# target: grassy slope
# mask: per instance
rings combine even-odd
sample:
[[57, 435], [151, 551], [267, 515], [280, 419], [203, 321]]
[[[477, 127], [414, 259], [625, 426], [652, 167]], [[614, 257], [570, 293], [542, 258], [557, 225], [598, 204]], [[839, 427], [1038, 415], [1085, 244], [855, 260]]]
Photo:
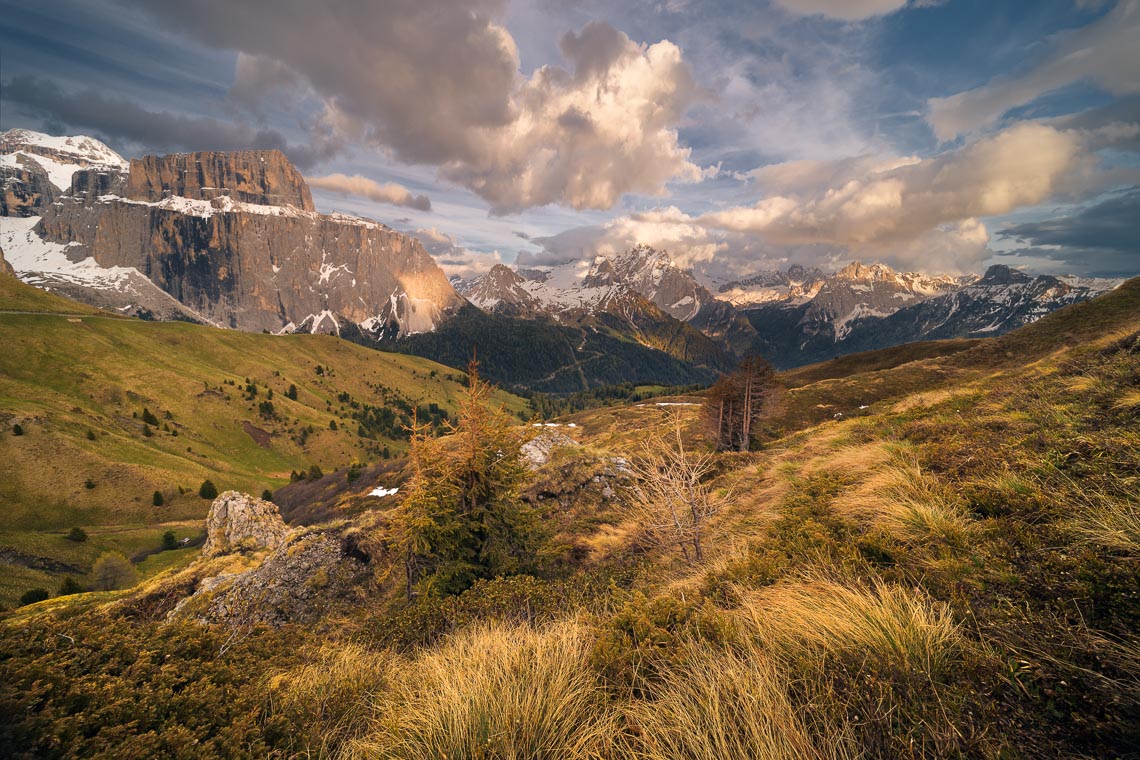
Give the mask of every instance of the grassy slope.
[[[477, 586], [459, 597], [392, 608], [356, 604], [360, 615], [343, 632], [283, 630], [252, 636], [227, 655], [236, 663], [260, 658], [257, 669], [237, 666], [208, 679], [224, 629], [201, 647], [201, 626], [178, 628], [187, 644], [170, 643], [171, 627], [149, 628], [116, 615], [33, 620], [31, 610], [17, 617], [28, 633], [5, 644], [10, 686], [0, 703], [23, 716], [28, 737], [53, 736], [65, 726], [75, 755], [99, 746], [99, 728], [146, 720], [104, 740], [143, 746], [146, 729], [163, 736], [162, 716], [200, 708], [203, 693], [162, 692], [114, 660], [102, 667], [93, 653], [130, 649], [83, 641], [103, 624], [112, 645], [144, 636], [149, 651], [172, 651], [195, 684], [225, 683], [228, 692], [211, 704], [213, 726], [231, 725], [230, 704], [269, 706], [264, 727], [250, 726], [243, 738], [258, 751], [334, 753], [355, 740], [358, 753], [395, 757], [464, 756], [724, 758], [1120, 757], [1140, 743], [1140, 661], [1137, 644], [1140, 537], [1136, 521], [1140, 404], [1140, 310], [1128, 289], [1074, 312], [960, 353], [816, 382], [792, 393], [783, 433], [758, 453], [725, 455], [718, 461], [731, 497], [706, 531], [707, 562], [689, 566], [677, 552], [645, 543], [641, 524], [577, 522], [579, 554], [547, 577], [506, 579]], [[578, 412], [560, 429], [589, 444], [571, 458], [599, 457], [599, 470], [613, 477], [609, 457], [629, 454], [670, 409], [694, 419], [698, 407], [649, 404]], [[578, 508], [564, 468], [539, 472], [535, 485], [554, 517]], [[813, 419], [814, 402], [837, 394], [874, 400], [860, 420]], [[49, 676], [62, 692], [32, 703], [31, 683]], [[108, 696], [77, 716], [68, 707], [91, 692]], [[229, 736], [207, 724], [196, 733], [218, 746]], [[568, 617], [552, 627], [527, 625]]]
[[[220, 490], [232, 488], [257, 494], [289, 482], [290, 471], [318, 465], [328, 472], [353, 462], [378, 459], [383, 446], [398, 454], [404, 441], [360, 439], [350, 408], [337, 399], [345, 391], [360, 403], [384, 404], [374, 387], [381, 385], [397, 392], [413, 404], [435, 402], [452, 411], [459, 388], [454, 371], [421, 358], [375, 351], [328, 336], [272, 336], [226, 331], [182, 323], [155, 323], [95, 316], [94, 311], [0, 276], [0, 309], [44, 312], [37, 314], [0, 313], [0, 460], [6, 464], [0, 471], [0, 545], [63, 560], [72, 547], [63, 541], [40, 547], [36, 531], [64, 531], [73, 526], [150, 525], [204, 517], [208, 504], [197, 496], [198, 486], [209, 477]], [[160, 418], [160, 428], [145, 438], [140, 417], [144, 406]], [[260, 416], [257, 405], [266, 399], [271, 388], [277, 420]], [[263, 447], [246, 431], [245, 422], [272, 435]], [[523, 408], [521, 399], [501, 393], [500, 400], [513, 411]], [[243, 389], [247, 378], [259, 387], [257, 397], [247, 401]], [[162, 491], [165, 505], [152, 507], [153, 492]], [[313, 427], [303, 447], [297, 440], [301, 429]], [[298, 400], [285, 398], [290, 383], [298, 387]], [[57, 316], [75, 313], [93, 314], [82, 318]], [[4, 591], [0, 601], [11, 602], [11, 592]], [[17, 422], [26, 434], [11, 434]], [[177, 436], [160, 429], [165, 423]]]

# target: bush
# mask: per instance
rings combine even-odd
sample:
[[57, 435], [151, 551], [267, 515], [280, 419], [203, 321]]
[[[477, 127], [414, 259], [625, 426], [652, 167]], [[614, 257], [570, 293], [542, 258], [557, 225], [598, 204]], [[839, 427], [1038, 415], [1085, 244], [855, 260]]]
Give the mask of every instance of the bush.
[[51, 596], [47, 590], [40, 588], [32, 588], [20, 596], [20, 606], [28, 605], [48, 599]]
[[273, 498], [273, 494], [270, 489], [264, 489], [261, 496], [262, 500], [272, 502]]
[[323, 477], [323, 473], [321, 469], [318, 465], [312, 465], [309, 470], [307, 476], [309, 480], [317, 480]]
[[69, 532], [66, 539], [76, 542], [85, 542], [88, 538], [86, 531], [79, 527], [73, 527]]
[[64, 577], [59, 589], [58, 596], [65, 596], [83, 592], [86, 589], [73, 577], [69, 575]]
[[216, 485], [210, 480], [208, 479], [203, 481], [199, 489], [199, 496], [204, 499], [211, 500], [215, 499], [218, 495], [218, 491]]
[[149, 409], [144, 407], [142, 413], [142, 419], [145, 424], [157, 427], [159, 424], [159, 420]]
[[12, 432], [13, 436], [20, 436], [24, 435], [24, 431], [21, 425], [17, 423], [13, 425]]
[[84, 487], [87, 489], [95, 489], [96, 485], [92, 478], [87, 478], [84, 483]]
[[292, 400], [297, 400], [298, 394], [295, 384], [290, 384], [290, 385], [286, 393], [286, 397]]
[[153, 494], [152, 499], [152, 503], [154, 507], [159, 507], [164, 505], [164, 498], [161, 491], [156, 490]]
[[176, 549], [178, 545], [177, 539], [174, 531], [170, 530], [164, 533], [162, 537], [162, 546], [164, 550], [169, 550]]
[[122, 554], [115, 552], [106, 552], [97, 559], [92, 569], [93, 585], [95, 589], [105, 591], [115, 590], [132, 585], [137, 579], [137, 572], [128, 559]]
[[93, 430], [88, 430], [86, 433], [87, 440], [92, 441], [96, 441], [96, 435]]

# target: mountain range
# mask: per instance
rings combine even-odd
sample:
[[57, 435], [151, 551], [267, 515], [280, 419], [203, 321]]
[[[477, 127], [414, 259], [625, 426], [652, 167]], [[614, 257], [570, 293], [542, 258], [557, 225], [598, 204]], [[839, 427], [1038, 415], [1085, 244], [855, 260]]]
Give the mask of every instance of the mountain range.
[[450, 281], [416, 238], [369, 219], [317, 212], [306, 180], [279, 151], [202, 152], [126, 160], [91, 137], [53, 137], [25, 130], [0, 133], [0, 247], [21, 280], [92, 305], [144, 318], [185, 320], [253, 332], [322, 332], [462, 366], [477, 352], [489, 377], [519, 390], [574, 391], [611, 383], [705, 383], [743, 356], [759, 353], [780, 367], [791, 367], [859, 351], [921, 340], [998, 335], [1052, 311], [1114, 288], [1118, 281], [1032, 276], [995, 265], [980, 278], [897, 272], [882, 264], [852, 263], [835, 274], [799, 266], [763, 272], [720, 286], [716, 294], [663, 251], [640, 245], [617, 255], [528, 268], [496, 267], [474, 278]]

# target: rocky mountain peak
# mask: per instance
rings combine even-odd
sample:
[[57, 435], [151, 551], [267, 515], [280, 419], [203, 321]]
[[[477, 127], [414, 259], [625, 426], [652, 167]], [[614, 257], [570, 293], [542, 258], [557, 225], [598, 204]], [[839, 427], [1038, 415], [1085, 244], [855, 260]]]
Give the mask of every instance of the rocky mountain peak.
[[125, 196], [133, 200], [156, 202], [174, 196], [208, 201], [221, 196], [228, 196], [240, 202], [270, 206], [292, 206], [305, 211], [315, 211], [310, 189], [300, 173], [280, 150], [248, 150], [229, 152], [202, 152], [143, 157], [131, 161]]
[[859, 261], [852, 261], [834, 276], [838, 279], [854, 281], [869, 281], [893, 279], [896, 275], [895, 270], [883, 264], [864, 265]]
[[1005, 265], [991, 265], [986, 271], [982, 278], [975, 284], [980, 285], [999, 285], [1022, 284], [1031, 282], [1034, 279], [1029, 275]]
[[289, 530], [283, 521], [276, 504], [235, 491], [225, 491], [213, 503], [207, 518], [207, 537], [202, 556], [210, 557], [247, 549], [273, 549], [282, 544]]

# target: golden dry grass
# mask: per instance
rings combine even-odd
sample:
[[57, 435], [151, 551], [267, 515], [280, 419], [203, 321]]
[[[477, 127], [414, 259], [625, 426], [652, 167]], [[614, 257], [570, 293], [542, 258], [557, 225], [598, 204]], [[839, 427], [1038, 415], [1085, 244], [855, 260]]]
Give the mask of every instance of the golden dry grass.
[[449, 639], [442, 647], [426, 652], [407, 665], [395, 694], [376, 705], [371, 733], [352, 744], [347, 756], [415, 759], [458, 758], [500, 758], [508, 760], [598, 757], [611, 732], [605, 696], [588, 663], [589, 635], [582, 626], [568, 621], [540, 631], [525, 627], [489, 626], [466, 630]]
[[744, 594], [743, 614], [764, 644], [793, 661], [829, 653], [856, 652], [871, 660], [903, 670], [933, 675], [947, 673], [958, 657], [963, 640], [946, 606], [916, 591], [878, 581], [872, 582], [840, 581], [819, 577], [781, 584]]
[[833, 507], [838, 511], [868, 522], [887, 531], [899, 539], [913, 542], [934, 539], [946, 542], [960, 542], [972, 532], [973, 525], [960, 498], [955, 491], [932, 474], [923, 471], [914, 455], [904, 450], [895, 450], [886, 461], [875, 466], [866, 454], [858, 460], [858, 466], [875, 468], [859, 485], [833, 502]]
[[659, 690], [661, 697], [651, 701], [636, 701], [627, 707], [626, 718], [629, 730], [619, 737], [616, 756], [652, 760], [720, 760], [727, 757], [743, 760], [836, 760], [847, 757], [840, 730], [811, 731], [788, 696], [788, 683], [773, 661], [757, 646], [746, 646], [735, 652], [713, 650], [705, 646], [692, 646], [684, 658], [685, 666], [668, 672]]

